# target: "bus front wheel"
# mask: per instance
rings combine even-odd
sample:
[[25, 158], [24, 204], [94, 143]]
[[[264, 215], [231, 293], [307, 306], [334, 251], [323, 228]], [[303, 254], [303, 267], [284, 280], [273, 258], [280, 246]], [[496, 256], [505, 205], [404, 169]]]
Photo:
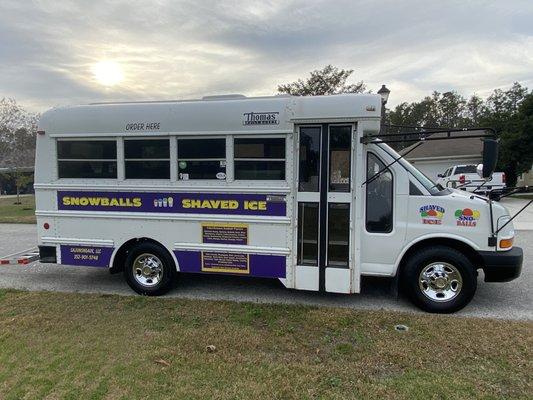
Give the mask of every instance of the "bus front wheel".
[[436, 313], [450, 313], [460, 310], [470, 302], [474, 295], [477, 287], [477, 273], [471, 261], [463, 254], [454, 248], [443, 246], [434, 246], [419, 250], [408, 259], [402, 272], [401, 279], [403, 291], [416, 306], [426, 311]]
[[175, 281], [175, 268], [174, 261], [165, 249], [153, 243], [145, 242], [137, 245], [130, 250], [126, 259], [124, 271], [125, 277], [128, 284], [134, 291], [142, 295], [153, 296], [161, 295], [167, 292], [172, 288]]

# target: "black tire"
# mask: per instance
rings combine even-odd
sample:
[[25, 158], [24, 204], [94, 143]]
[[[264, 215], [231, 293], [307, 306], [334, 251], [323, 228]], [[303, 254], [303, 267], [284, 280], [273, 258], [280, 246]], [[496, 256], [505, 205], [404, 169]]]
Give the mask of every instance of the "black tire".
[[[477, 288], [477, 272], [474, 266], [466, 256], [456, 249], [445, 246], [434, 246], [421, 249], [414, 254], [410, 256], [403, 268], [401, 276], [402, 291], [407, 295], [414, 305], [425, 311], [433, 313], [452, 313], [461, 309], [467, 305], [473, 297]], [[422, 270], [433, 263], [446, 263], [457, 271], [462, 279], [462, 284], [459, 291], [447, 300], [445, 295], [441, 293], [435, 292], [436, 296], [441, 296], [441, 299], [434, 299], [430, 298], [431, 294], [426, 295], [424, 290], [420, 286], [420, 278]], [[423, 281], [422, 286], [426, 285]]]
[[[174, 261], [166, 249], [156, 244], [148, 242], [144, 242], [136, 245], [129, 251], [125, 261], [124, 272], [125, 277], [128, 284], [134, 291], [142, 295], [151, 296], [156, 296], [164, 294], [173, 288], [176, 277], [176, 269]], [[143, 285], [135, 272], [134, 264], [138, 258], [143, 255], [152, 255], [151, 261], [159, 261], [158, 267], [160, 263], [161, 276], [157, 277], [158, 281], [156, 283], [154, 278], [147, 278], [147, 284]]]

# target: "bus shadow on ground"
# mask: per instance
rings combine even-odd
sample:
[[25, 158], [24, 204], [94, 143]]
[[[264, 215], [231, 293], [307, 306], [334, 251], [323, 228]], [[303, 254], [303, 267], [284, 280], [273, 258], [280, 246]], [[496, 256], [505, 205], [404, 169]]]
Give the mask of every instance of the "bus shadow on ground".
[[394, 287], [394, 279], [367, 277], [362, 279], [360, 296], [325, 292], [292, 290], [285, 288], [280, 281], [272, 279], [225, 275], [189, 274], [180, 274], [175, 287], [169, 296], [177, 296], [181, 295], [214, 299], [227, 300], [252, 301], [296, 302], [300, 299], [320, 302], [325, 301], [348, 303], [358, 302], [357, 298], [366, 302], [379, 298], [382, 301], [394, 302], [399, 299]]

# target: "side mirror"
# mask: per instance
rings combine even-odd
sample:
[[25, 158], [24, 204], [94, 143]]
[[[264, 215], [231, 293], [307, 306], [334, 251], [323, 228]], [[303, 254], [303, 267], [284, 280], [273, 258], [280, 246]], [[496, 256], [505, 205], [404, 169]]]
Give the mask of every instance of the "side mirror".
[[495, 170], [498, 157], [498, 143], [496, 139], [484, 139], [483, 144], [483, 163], [477, 166], [477, 171], [481, 178], [486, 179], [490, 178]]
[[438, 175], [437, 173], [437, 177], [439, 178], [443, 178], [444, 176], [444, 175], [439, 173]]

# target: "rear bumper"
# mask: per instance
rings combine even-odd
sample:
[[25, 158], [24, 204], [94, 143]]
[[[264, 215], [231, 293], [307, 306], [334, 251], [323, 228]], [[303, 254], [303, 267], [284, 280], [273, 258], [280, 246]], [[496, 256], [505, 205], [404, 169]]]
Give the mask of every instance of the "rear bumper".
[[514, 247], [510, 250], [497, 252], [493, 251], [480, 251], [479, 253], [483, 260], [484, 264], [482, 268], [485, 274], [485, 282], [507, 282], [515, 279], [520, 276], [522, 268], [523, 258], [523, 250], [519, 247]]

